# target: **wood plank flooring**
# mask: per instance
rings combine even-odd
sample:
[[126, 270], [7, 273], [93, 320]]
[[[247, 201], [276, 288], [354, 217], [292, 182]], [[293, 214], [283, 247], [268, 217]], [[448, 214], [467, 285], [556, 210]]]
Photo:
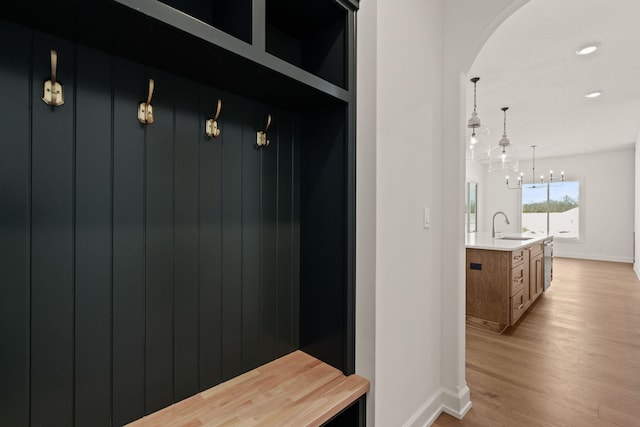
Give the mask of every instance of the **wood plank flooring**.
[[640, 426], [640, 284], [630, 264], [572, 259], [555, 258], [553, 285], [523, 316], [518, 324], [506, 330], [503, 335], [467, 328], [466, 373], [473, 407], [462, 421], [443, 413], [433, 425], [438, 427], [469, 426]]

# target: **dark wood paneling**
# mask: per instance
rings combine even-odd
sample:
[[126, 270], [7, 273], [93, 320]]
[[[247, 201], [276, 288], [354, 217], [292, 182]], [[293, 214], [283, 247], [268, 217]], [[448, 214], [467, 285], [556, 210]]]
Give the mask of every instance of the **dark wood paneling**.
[[261, 184], [261, 252], [260, 256], [261, 264], [261, 346], [264, 350], [263, 363], [283, 355], [278, 348], [277, 344], [278, 280], [278, 201], [279, 197], [290, 199], [290, 194], [278, 192], [278, 158], [280, 150], [279, 143], [279, 130], [282, 125], [279, 112], [276, 108], [268, 106], [263, 109], [263, 117], [270, 113], [273, 121], [269, 131], [269, 137], [271, 141], [271, 145], [262, 151]]
[[[32, 187], [31, 342], [31, 421], [32, 425], [65, 426], [73, 425], [74, 411], [74, 167], [74, 119], [73, 114], [75, 49], [71, 43], [45, 35], [36, 33], [34, 38], [32, 104]], [[57, 77], [64, 85], [65, 104], [59, 107], [50, 107], [42, 102], [43, 80], [51, 77], [50, 51], [54, 47], [58, 53]]]
[[256, 135], [251, 129], [263, 129], [266, 124], [266, 115], [263, 117], [261, 105], [245, 99], [243, 114], [242, 163], [242, 323], [243, 369], [253, 369], [260, 364], [262, 350], [258, 347], [260, 342], [261, 296], [261, 270], [262, 264], [260, 248], [261, 155], [264, 149], [258, 149], [256, 142]]
[[6, 101], [0, 108], [0, 126], [2, 133], [0, 140], [0, 237], [0, 270], [2, 274], [2, 297], [0, 301], [0, 339], [2, 346], [0, 353], [0, 411], [4, 423], [11, 426], [29, 425], [29, 384], [30, 280], [30, 118], [28, 114], [30, 103], [31, 32], [23, 28], [7, 24], [0, 26], [0, 81], [0, 92]]
[[302, 175], [301, 171], [302, 159], [302, 145], [300, 117], [298, 116], [293, 125], [293, 184], [292, 233], [292, 282], [293, 288], [292, 293], [293, 315], [292, 332], [295, 347], [300, 349], [301, 341], [301, 318], [300, 314], [301, 296], [300, 288], [301, 284], [301, 221]]
[[140, 65], [117, 59], [114, 64], [113, 123], [113, 273], [113, 425], [121, 425], [144, 416], [145, 370], [145, 234], [144, 222], [145, 196], [145, 152], [144, 127], [136, 120], [136, 103], [145, 97], [144, 68]]
[[222, 149], [227, 136], [226, 126], [230, 96], [201, 86], [200, 109], [200, 122], [203, 127], [205, 121], [214, 117], [217, 99], [223, 100], [222, 111], [218, 121], [222, 133], [219, 137], [210, 139], [203, 131], [199, 133], [199, 288], [199, 302], [200, 388], [206, 389], [222, 381], [221, 363], [222, 309], [222, 200]]
[[[173, 211], [174, 189], [174, 149], [173, 145], [174, 127], [173, 107], [174, 103], [174, 80], [172, 76], [158, 70], [150, 69], [147, 75], [155, 80], [155, 89], [152, 102], [154, 115], [154, 123], [146, 125], [147, 162], [146, 219], [146, 358], [145, 369], [146, 375], [145, 412], [150, 413], [168, 405], [173, 402], [173, 332], [174, 310], [173, 292], [174, 270], [174, 215]], [[146, 85], [146, 80], [140, 84]]]
[[292, 115], [281, 110], [278, 115], [277, 142], [278, 161], [277, 170], [277, 191], [278, 195], [277, 206], [277, 264], [276, 299], [277, 309], [276, 314], [277, 322], [276, 327], [278, 352], [285, 353], [294, 349], [296, 340], [292, 326], [294, 322], [293, 301], [292, 295], [294, 275], [293, 268], [293, 187], [293, 138]]
[[174, 330], [174, 400], [181, 400], [198, 392], [199, 379], [198, 364], [198, 264], [198, 152], [200, 135], [205, 127], [200, 125], [199, 114], [198, 84], [177, 78], [175, 90], [175, 207], [174, 231], [175, 249], [175, 278], [174, 289], [175, 307]]
[[224, 104], [222, 173], [222, 326], [222, 375], [224, 380], [231, 378], [242, 372], [242, 239], [242, 137], [242, 105], [239, 98], [229, 97], [228, 102], [225, 98]]
[[111, 208], [112, 108], [111, 99], [112, 59], [107, 55], [79, 46], [77, 53], [76, 124], [76, 148], [75, 165], [76, 171], [75, 274], [75, 425], [111, 426]]
[[[300, 153], [298, 149], [297, 117], [276, 107], [269, 107], [90, 49], [37, 33], [32, 50], [30, 31], [0, 24], [5, 40], [21, 39], [6, 49], [16, 54], [0, 60], [0, 72], [5, 77], [0, 84], [14, 102], [1, 118], [6, 136], [0, 143], [3, 168], [1, 221], [3, 262], [7, 267], [6, 306], [1, 315], [0, 336], [11, 348], [0, 355], [3, 362], [0, 390], [12, 425], [122, 425], [299, 347]], [[59, 51], [58, 77], [65, 85], [65, 105], [54, 109], [41, 102], [42, 82], [50, 74], [49, 51], [53, 47]], [[154, 77], [154, 124], [142, 125], [136, 119], [137, 103], [147, 98], [148, 77]], [[204, 119], [212, 116], [219, 96], [223, 101], [220, 138], [210, 139], [204, 135]], [[258, 150], [255, 144], [256, 131], [265, 127], [267, 113], [273, 114], [269, 148]]]
[[[262, 351], [260, 363], [264, 363], [282, 355], [278, 354], [276, 343], [277, 320], [276, 315], [278, 309], [277, 302], [278, 279], [277, 274], [278, 259], [277, 252], [278, 230], [277, 214], [278, 210], [278, 176], [277, 172], [279, 147], [278, 132], [281, 125], [278, 112], [275, 108], [263, 107], [261, 117], [272, 114], [272, 124], [268, 131], [268, 137], [271, 142], [270, 146], [261, 150], [261, 164], [260, 253], [259, 257], [261, 265], [260, 278], [260, 347]], [[283, 193], [281, 197], [287, 197]]]
[[306, 115], [303, 120], [302, 134], [305, 142], [302, 148], [301, 252], [301, 320], [301, 348], [310, 354], [340, 369], [345, 369], [345, 348], [346, 340], [344, 332], [347, 309], [345, 301], [346, 291], [346, 214], [345, 161], [346, 151], [345, 142], [344, 109], [336, 109], [326, 112], [326, 126], [318, 128], [313, 114]]

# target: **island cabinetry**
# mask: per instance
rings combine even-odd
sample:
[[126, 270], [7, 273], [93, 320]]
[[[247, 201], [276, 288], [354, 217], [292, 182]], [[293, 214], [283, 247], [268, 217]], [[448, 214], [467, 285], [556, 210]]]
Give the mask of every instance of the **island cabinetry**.
[[530, 253], [529, 258], [529, 287], [530, 299], [527, 307], [533, 303], [543, 292], [544, 278], [544, 270], [543, 265], [544, 259], [543, 248], [543, 244], [535, 244], [529, 250]]
[[510, 304], [509, 302], [510, 313], [509, 324], [515, 324], [525, 310], [525, 294], [528, 294], [528, 282], [529, 272], [527, 258], [528, 251], [524, 249], [512, 252], [512, 253], [511, 286]]
[[498, 333], [503, 332], [507, 327], [516, 323], [522, 315], [542, 292], [543, 284], [542, 275], [544, 271], [542, 267], [543, 254], [541, 243], [512, 250], [493, 250], [470, 248], [466, 249], [467, 266], [466, 271], [466, 305], [467, 323], [472, 326]]
[[511, 252], [476, 249], [467, 249], [466, 296], [466, 305], [467, 321], [472, 325], [499, 333], [503, 331], [510, 323], [510, 313], [509, 309], [512, 293], [522, 292], [522, 284], [511, 287], [513, 268], [513, 257]]
[[512, 267], [516, 267], [524, 262], [526, 248], [522, 248], [521, 249], [515, 250], [511, 252], [511, 259]]

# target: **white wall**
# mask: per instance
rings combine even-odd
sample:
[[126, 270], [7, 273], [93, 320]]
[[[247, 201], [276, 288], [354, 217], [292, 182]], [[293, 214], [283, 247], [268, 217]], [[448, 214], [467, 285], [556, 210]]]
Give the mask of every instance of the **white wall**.
[[359, 95], [357, 104], [356, 155], [356, 335], [356, 372], [370, 381], [371, 386], [367, 401], [367, 417], [369, 426], [374, 427], [374, 410], [376, 398], [376, 388], [375, 365], [376, 359], [375, 344], [376, 266], [376, 173], [377, 113], [377, 0], [364, 0], [358, 13], [357, 40], [357, 63], [358, 69], [356, 93]]
[[[633, 240], [635, 201], [635, 151], [633, 147], [626, 150], [601, 152], [548, 159], [536, 159], [536, 174], [548, 176], [549, 170], [554, 170], [556, 177], [561, 170], [566, 171], [566, 180], [578, 179], [581, 183], [581, 207], [582, 237], [579, 242], [555, 240], [554, 256], [624, 262], [633, 262]], [[520, 191], [507, 190], [505, 184], [505, 174], [487, 173], [487, 192], [484, 212], [480, 227], [481, 231], [491, 231], [491, 217], [496, 210], [504, 210], [513, 224], [507, 227], [502, 220], [496, 219], [496, 229], [512, 232], [520, 231]], [[530, 182], [532, 170], [530, 161], [525, 161], [520, 164], [521, 172], [525, 173], [525, 182]]]
[[[527, 0], [484, 0], [482, 9], [472, 0], [397, 0], [393, 2], [361, 0], [358, 16], [358, 133], [356, 310], [357, 314], [357, 371], [373, 381], [374, 391], [369, 396], [369, 426], [423, 426], [434, 420], [442, 409], [457, 416], [463, 415], [471, 406], [464, 371], [464, 189], [465, 177], [464, 154], [464, 75], [484, 42], [501, 21]], [[422, 227], [423, 206], [431, 208], [431, 228]]]
[[485, 177], [485, 171], [486, 167], [480, 163], [474, 162], [466, 162], [466, 178], [467, 182], [476, 182], [480, 184], [484, 181]]
[[[635, 187], [634, 192], [635, 196], [634, 213], [634, 231], [638, 223], [640, 225], [640, 132], [636, 138], [635, 149], [635, 174], [634, 179]], [[634, 246], [634, 258], [636, 258], [635, 254], [638, 254], [640, 249], [639, 235], [635, 239]], [[640, 279], [640, 268], [636, 259], [634, 259], [634, 268], [636, 274]]]
[[[378, 426], [399, 426], [406, 422], [440, 386], [441, 299], [438, 239], [439, 217], [436, 188], [433, 184], [439, 170], [439, 158], [434, 152], [441, 133], [441, 53], [442, 43], [441, 0], [399, 0], [378, 3], [378, 105], [377, 184], [376, 329], [376, 397], [375, 421]], [[431, 207], [433, 227], [425, 230], [422, 225], [423, 207]]]

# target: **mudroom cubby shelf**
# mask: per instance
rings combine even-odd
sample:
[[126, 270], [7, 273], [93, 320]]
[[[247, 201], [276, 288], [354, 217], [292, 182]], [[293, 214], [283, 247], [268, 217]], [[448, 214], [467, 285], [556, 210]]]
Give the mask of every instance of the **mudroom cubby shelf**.
[[[0, 299], [0, 367], [0, 410], [7, 425], [106, 426], [125, 424], [298, 350], [351, 375], [355, 370], [355, 25], [357, 0], [58, 0], [10, 1], [0, 7], [0, 91], [7, 101], [0, 110], [3, 133], [0, 143], [0, 227], [3, 231], [0, 249], [3, 295]], [[42, 101], [44, 82], [52, 78], [52, 50], [56, 50], [56, 80], [64, 86], [64, 104], [54, 107]], [[153, 106], [153, 120], [141, 123], [136, 114], [145, 103]], [[215, 117], [220, 134], [213, 139], [206, 134], [206, 122]], [[364, 422], [357, 409], [349, 409], [347, 425]], [[265, 130], [269, 146], [256, 146], [257, 132]]]
[[347, 42], [346, 33], [348, 25], [348, 14], [346, 9], [338, 4], [319, 0], [296, 1], [282, 0], [266, 0], [266, 48], [268, 52], [290, 63], [343, 88], [347, 88]]
[[214, 0], [204, 1], [182, 0], [160, 0], [164, 3], [224, 32], [248, 43], [252, 42], [252, 0]]
[[[324, 94], [330, 98], [350, 101], [351, 92], [347, 91], [349, 63], [354, 60], [354, 39], [345, 35], [354, 33], [355, 6], [352, 0], [313, 0], [313, 10], [330, 19], [333, 30], [319, 28], [314, 20], [299, 12], [305, 2], [289, 1], [287, 7], [282, 6], [283, 0], [274, 1], [283, 16], [268, 22], [266, 15], [275, 6], [269, 6], [271, 0], [238, 0], [238, 5], [232, 0], [189, 1], [171, 0], [173, 6], [184, 4], [180, 10], [158, 0], [58, 0], [55, 8], [50, 8], [48, 2], [40, 0], [18, 2], [12, 0], [0, 10], [0, 17], [48, 33], [56, 35], [136, 61], [141, 60], [150, 65], [203, 82], [224, 81], [229, 90], [251, 97], [286, 102], [295, 105], [322, 103]], [[206, 4], [205, 9], [218, 11], [210, 24], [184, 11], [200, 11], [196, 4]], [[302, 19], [308, 27], [307, 33], [300, 33], [292, 23]], [[337, 46], [330, 45], [331, 38], [340, 35]], [[343, 33], [334, 29], [336, 25], [345, 29]], [[274, 31], [282, 35], [291, 35], [273, 38]], [[247, 27], [248, 18], [253, 25]], [[235, 12], [241, 16], [229, 16]], [[48, 13], [35, 13], [44, 10]]]

